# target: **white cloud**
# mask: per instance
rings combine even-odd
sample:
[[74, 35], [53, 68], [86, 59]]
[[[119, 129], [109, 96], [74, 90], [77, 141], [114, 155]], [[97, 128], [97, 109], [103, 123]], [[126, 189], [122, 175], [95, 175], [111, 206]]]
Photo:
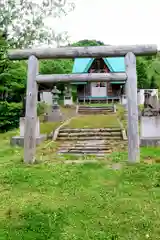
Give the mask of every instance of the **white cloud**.
[[49, 25], [54, 27], [55, 30], [59, 32], [62, 31], [68, 31], [70, 38], [71, 42], [80, 40], [85, 39], [93, 39], [100, 40], [108, 44], [147, 44], [154, 43], [158, 44], [160, 49], [160, 16], [159, 12], [160, 6], [160, 0], [111, 0], [77, 0], [76, 5], [76, 9], [66, 17], [58, 20], [48, 21]]

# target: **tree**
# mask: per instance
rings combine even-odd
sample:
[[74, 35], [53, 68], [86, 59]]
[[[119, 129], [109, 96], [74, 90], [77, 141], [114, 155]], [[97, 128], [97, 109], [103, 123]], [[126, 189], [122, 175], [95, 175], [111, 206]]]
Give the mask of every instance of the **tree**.
[[[40, 62], [40, 73], [43, 74], [67, 74], [72, 73], [73, 61], [74, 60], [68, 59], [58, 59], [54, 60], [44, 60]], [[62, 93], [64, 89], [64, 83], [59, 83], [57, 84], [56, 84], [58, 88]]]
[[94, 46], [105, 45], [103, 42], [95, 40], [91, 40], [86, 39], [82, 40], [81, 40], [75, 43], [69, 45], [74, 46]]
[[145, 89], [146, 87], [146, 89], [150, 87], [150, 82], [148, 78], [147, 71], [147, 67], [145, 63], [142, 58], [137, 58], [137, 74], [138, 80], [137, 78], [138, 84], [138, 88], [143, 89]]
[[64, 1], [58, 0], [43, 0], [39, 1], [29, 0], [8, 0], [4, 1], [1, 1], [0, 6], [0, 30], [4, 33], [5, 39], [7, 39], [12, 46], [13, 47], [21, 48], [22, 47], [29, 47], [33, 44], [39, 44], [43, 41], [43, 44], [49, 44], [55, 41], [62, 42], [66, 40], [66, 33], [56, 35], [53, 29], [46, 26], [45, 21], [46, 17], [57, 17], [62, 14], [66, 14], [66, 12], [71, 10], [74, 8], [74, 4], [68, 0], [62, 0]]
[[25, 61], [18, 62], [18, 61], [15, 62], [9, 61], [6, 55], [8, 47], [8, 41], [4, 39], [3, 34], [2, 32], [0, 35], [0, 83], [0, 100], [4, 102], [4, 100], [17, 102], [21, 101], [21, 98], [24, 93], [25, 89], [26, 73], [26, 65]]
[[29, 47], [33, 44], [42, 42], [44, 44], [49, 43], [53, 40], [59, 42], [61, 42], [66, 39], [66, 35], [64, 35], [64, 40], [61, 34], [56, 35], [53, 30], [48, 28], [45, 24], [45, 18], [51, 16], [51, 15], [55, 17], [59, 16], [62, 14], [66, 14], [66, 12], [73, 9], [73, 3], [69, 0], [62, 0], [43, 0], [37, 3], [33, 0], [6, 0], [0, 2], [0, 100], [2, 101], [6, 100], [10, 102], [20, 102], [25, 92], [26, 86], [26, 80], [27, 76], [26, 71], [26, 61], [20, 61], [12, 62], [7, 59], [6, 55], [8, 48], [13, 47]]
[[152, 76], [151, 80], [150, 89], [156, 89], [158, 87], [156, 83], [156, 80], [154, 76]]
[[6, 70], [8, 67], [9, 66], [8, 61], [5, 57], [7, 50], [8, 46], [7, 42], [4, 38], [4, 35], [2, 31], [0, 31], [0, 100], [3, 100], [5, 97], [7, 93], [6, 79], [8, 78], [9, 74]]

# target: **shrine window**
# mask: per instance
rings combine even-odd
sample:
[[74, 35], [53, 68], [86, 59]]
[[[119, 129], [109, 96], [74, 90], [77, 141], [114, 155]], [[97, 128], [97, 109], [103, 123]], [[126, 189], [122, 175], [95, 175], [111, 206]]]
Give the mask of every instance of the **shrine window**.
[[100, 83], [96, 83], [96, 87], [106, 87], [106, 83], [102, 82], [98, 82]]

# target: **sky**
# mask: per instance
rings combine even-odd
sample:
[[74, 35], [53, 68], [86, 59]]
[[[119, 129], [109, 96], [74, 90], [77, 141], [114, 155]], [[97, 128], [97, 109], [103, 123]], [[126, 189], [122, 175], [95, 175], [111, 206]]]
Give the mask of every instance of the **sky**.
[[116, 45], [135, 44], [157, 44], [160, 50], [160, 0], [75, 0], [76, 4], [76, 7], [73, 12], [69, 13], [68, 16], [55, 20], [46, 22], [48, 25], [54, 27], [56, 32], [67, 31], [70, 38], [70, 42], [78, 41], [84, 39], [94, 39], [102, 41], [106, 44]]

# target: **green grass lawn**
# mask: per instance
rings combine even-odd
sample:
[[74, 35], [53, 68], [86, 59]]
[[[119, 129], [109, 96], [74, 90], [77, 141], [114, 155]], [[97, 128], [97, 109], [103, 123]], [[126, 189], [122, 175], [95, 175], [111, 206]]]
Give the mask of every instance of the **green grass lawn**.
[[[60, 240], [81, 239], [85, 240], [92, 239], [113, 239], [124, 240], [133, 239], [137, 240], [150, 239], [159, 239], [160, 232], [159, 227], [160, 203], [160, 165], [152, 161], [159, 162], [160, 149], [152, 148], [142, 149], [142, 163], [135, 165], [128, 165], [126, 162], [127, 157], [126, 153], [122, 154], [116, 153], [112, 154], [103, 164], [69, 165], [63, 164], [54, 164], [54, 160], [59, 161], [59, 156], [50, 157], [48, 152], [48, 160], [31, 166], [27, 166], [22, 163], [22, 151], [19, 147], [11, 148], [9, 145], [9, 138], [16, 133], [11, 132], [9, 133], [0, 135], [1, 146], [0, 151], [0, 190], [1, 188], [0, 201], [1, 206], [0, 215], [0, 239], [6, 239], [15, 240], [20, 239], [29, 240], [33, 239], [40, 240], [49, 239]], [[115, 170], [111, 167], [114, 162], [121, 162], [122, 169]], [[42, 150], [47, 143], [44, 143], [41, 147]]]
[[65, 119], [64, 121], [60, 122], [43, 122], [44, 118], [44, 116], [40, 116], [40, 121], [42, 121], [40, 125], [40, 128], [41, 134], [49, 134], [58, 127], [67, 119], [68, 119], [73, 116], [75, 115], [75, 107], [70, 108], [66, 108], [61, 106], [60, 109], [62, 113], [65, 117], [64, 119]]
[[41, 134], [49, 134], [62, 124], [62, 122], [44, 122], [46, 123], [41, 123], [40, 126], [40, 130]]
[[[28, 166], [23, 163], [23, 149], [16, 147], [11, 147], [9, 144], [10, 137], [19, 134], [16, 130], [4, 134], [0, 134], [0, 141], [1, 145], [0, 150], [0, 203], [1, 207], [0, 214], [0, 240], [61, 240], [87, 240], [91, 239], [106, 240], [143, 240], [148, 239], [155, 240], [159, 240], [160, 232], [159, 227], [160, 205], [160, 148], [141, 148], [141, 163], [133, 165], [127, 164], [127, 152], [115, 152], [107, 156], [97, 164], [71, 165], [62, 163], [62, 157], [56, 154], [57, 143], [46, 141], [37, 148], [37, 157], [38, 163], [33, 165]], [[116, 117], [111, 115], [107, 119], [105, 115], [82, 116], [73, 120], [69, 127], [119, 127]], [[57, 127], [58, 123], [41, 123], [41, 133], [49, 133]], [[116, 170], [113, 165], [120, 162], [120, 169]], [[66, 160], [71, 157], [67, 156]]]
[[87, 115], [79, 116], [73, 119], [69, 124], [64, 127], [67, 128], [108, 128], [112, 127], [115, 128], [120, 127], [120, 125], [116, 117], [116, 115], [112, 114], [108, 115]]

